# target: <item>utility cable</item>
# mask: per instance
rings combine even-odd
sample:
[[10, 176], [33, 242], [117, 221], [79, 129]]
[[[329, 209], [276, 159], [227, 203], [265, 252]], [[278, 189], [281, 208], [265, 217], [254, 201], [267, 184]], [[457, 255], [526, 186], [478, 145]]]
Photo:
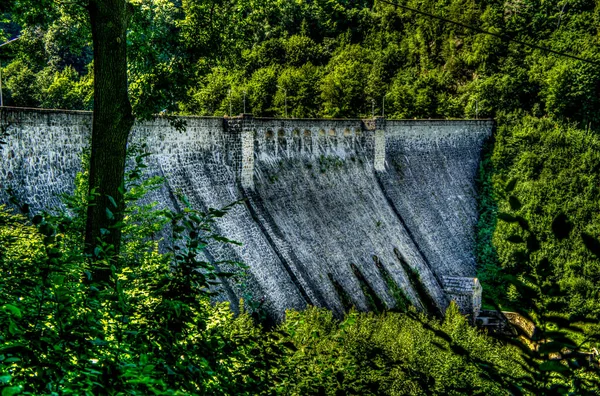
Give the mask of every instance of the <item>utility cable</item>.
[[4, 43], [0, 44], [0, 47], [4, 46], [13, 42], [21, 38], [21, 36], [19, 36], [15, 38], [8, 41]]
[[497, 37], [504, 41], [511, 41], [526, 46], [565, 57], [600, 66], [600, 62], [599, 62], [554, 50], [531, 43], [523, 41], [513, 38], [506, 33], [495, 33], [473, 26], [468, 25], [457, 21], [452, 20], [433, 14], [386, 0], [379, 0], [380, 2], [395, 6], [418, 14], [436, 19], [445, 22], [466, 28], [481, 33]]

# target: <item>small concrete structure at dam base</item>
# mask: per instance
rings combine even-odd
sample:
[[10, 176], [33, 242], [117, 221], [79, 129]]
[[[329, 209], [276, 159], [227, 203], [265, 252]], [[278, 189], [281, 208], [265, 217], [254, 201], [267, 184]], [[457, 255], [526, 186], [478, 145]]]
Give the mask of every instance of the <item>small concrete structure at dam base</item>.
[[[135, 123], [129, 143], [143, 144], [151, 154], [147, 159], [148, 176], [163, 176], [167, 182], [144, 199], [163, 207], [176, 208], [175, 191], [184, 194], [195, 209], [219, 208], [241, 199], [245, 203], [236, 205], [216, 223], [217, 232], [243, 245], [211, 244], [205, 252], [207, 261], [231, 260], [244, 262], [250, 268], [244, 284], [225, 279], [221, 299], [230, 301], [235, 310], [241, 297], [251, 295], [253, 299], [265, 301], [263, 307], [277, 320], [282, 319], [286, 309], [302, 309], [308, 305], [325, 306], [340, 315], [345, 311], [344, 294], [358, 310], [370, 310], [374, 296], [387, 308], [397, 307], [397, 288], [414, 305], [423, 309], [430, 300], [443, 313], [451, 300], [455, 300], [464, 314], [478, 315], [482, 289], [475, 278], [475, 227], [477, 220], [476, 179], [483, 144], [495, 128], [493, 120], [408, 120], [266, 119], [244, 115], [232, 118], [180, 117], [187, 127], [180, 132], [165, 118]], [[76, 173], [82, 170], [81, 156], [90, 145], [92, 112], [4, 108], [0, 110], [1, 127], [8, 135], [0, 149], [0, 204], [9, 202], [5, 189], [11, 187], [18, 198], [29, 203], [33, 211], [60, 206], [60, 194], [73, 192]]]

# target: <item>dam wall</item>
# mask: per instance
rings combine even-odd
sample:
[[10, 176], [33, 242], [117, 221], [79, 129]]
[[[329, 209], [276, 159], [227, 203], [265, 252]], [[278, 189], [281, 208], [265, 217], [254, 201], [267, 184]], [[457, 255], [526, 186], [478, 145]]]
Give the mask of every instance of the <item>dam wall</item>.
[[[219, 233], [243, 245], [212, 244], [205, 252], [207, 261], [238, 260], [250, 266], [244, 282], [225, 280], [220, 298], [231, 301], [234, 309], [240, 297], [263, 301], [263, 307], [276, 319], [281, 319], [286, 309], [316, 305], [330, 308], [339, 315], [353, 305], [360, 310], [394, 308], [405, 300], [421, 308], [443, 312], [453, 295], [446, 279], [471, 279], [475, 276], [474, 228], [477, 218], [475, 179], [482, 146], [494, 127], [493, 121], [444, 121], [422, 120], [396, 121], [379, 118], [366, 120], [265, 119], [244, 115], [232, 118], [181, 117], [187, 127], [179, 132], [165, 119], [135, 123], [129, 144], [144, 143], [151, 154], [147, 159], [148, 175], [165, 177], [165, 184], [145, 198], [162, 206], [178, 210], [177, 193], [183, 193], [195, 209], [219, 208], [239, 200], [244, 200], [216, 223]], [[1, 126], [8, 135], [0, 151], [0, 202], [7, 202], [6, 188], [11, 187], [17, 197], [29, 203], [34, 211], [60, 206], [59, 194], [73, 192], [75, 175], [81, 171], [81, 156], [88, 149], [91, 132], [91, 113], [3, 108], [0, 115]], [[426, 289], [425, 296], [415, 279]]]

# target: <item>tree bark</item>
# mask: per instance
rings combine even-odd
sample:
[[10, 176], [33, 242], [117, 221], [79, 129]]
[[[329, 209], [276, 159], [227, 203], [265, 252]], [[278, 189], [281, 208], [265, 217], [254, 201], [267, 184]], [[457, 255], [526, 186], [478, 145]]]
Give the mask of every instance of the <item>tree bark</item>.
[[[87, 212], [85, 243], [87, 252], [94, 255], [101, 238], [115, 249], [107, 254], [113, 257], [120, 251], [121, 229], [114, 226], [123, 219], [124, 202], [122, 186], [124, 179], [127, 139], [134, 122], [131, 105], [128, 97], [126, 32], [129, 18], [129, 13], [126, 0], [89, 0], [89, 12], [92, 30], [94, 62], [94, 100], [89, 182], [90, 193], [95, 192], [96, 196]], [[115, 201], [115, 206], [109, 197]]]

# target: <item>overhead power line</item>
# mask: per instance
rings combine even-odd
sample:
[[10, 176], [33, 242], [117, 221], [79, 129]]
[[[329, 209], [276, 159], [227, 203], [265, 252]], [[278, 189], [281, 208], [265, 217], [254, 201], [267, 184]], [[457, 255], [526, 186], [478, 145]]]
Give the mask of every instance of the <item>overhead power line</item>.
[[0, 44], [0, 47], [4, 46], [13, 42], [21, 38], [21, 36], [19, 36], [15, 38], [8, 41], [4, 43]]
[[598, 66], [600, 66], [600, 62], [599, 62], [554, 50], [531, 43], [519, 40], [512, 37], [505, 33], [495, 33], [473, 26], [468, 25], [457, 21], [452, 20], [433, 14], [387, 0], [379, 0], [380, 2], [395, 6], [421, 15], [459, 26], [481, 33], [493, 36], [499, 38], [504, 41], [511, 41], [526, 46], [550, 53], [588, 63]]

